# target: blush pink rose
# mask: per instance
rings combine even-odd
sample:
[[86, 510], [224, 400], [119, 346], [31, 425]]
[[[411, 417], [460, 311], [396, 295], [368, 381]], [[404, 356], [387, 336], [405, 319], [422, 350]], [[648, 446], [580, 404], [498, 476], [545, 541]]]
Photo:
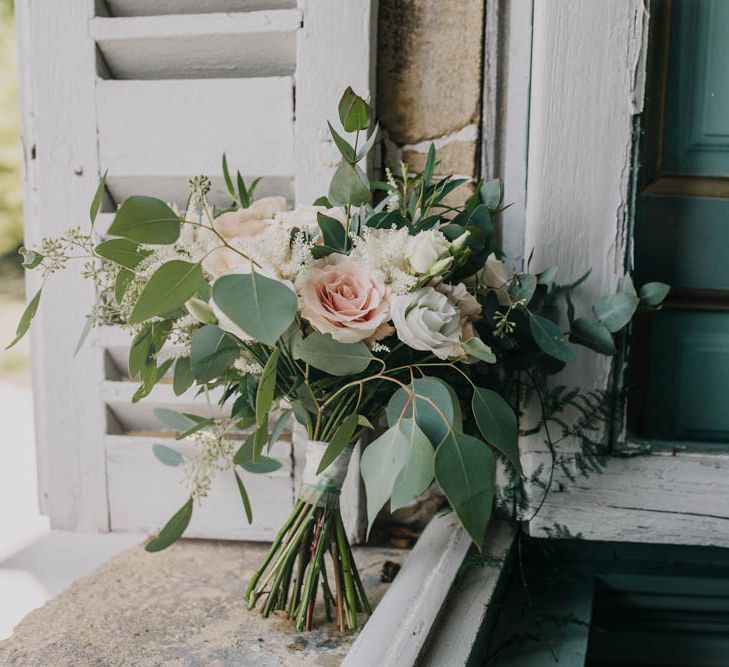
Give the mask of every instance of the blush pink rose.
[[[287, 210], [287, 204], [285, 198], [280, 196], [272, 196], [259, 199], [252, 203], [250, 207], [224, 213], [214, 220], [213, 227], [225, 241], [234, 245], [236, 241], [257, 238], [262, 236], [268, 232], [276, 214]], [[214, 278], [233, 273], [246, 272], [250, 266], [250, 262], [240, 254], [222, 245], [207, 256], [203, 262], [203, 268]], [[212, 245], [219, 244], [221, 240], [210, 231], [204, 230], [207, 238]]]
[[373, 274], [366, 265], [343, 255], [335, 254], [312, 266], [300, 291], [302, 314], [318, 332], [330, 334], [335, 340], [345, 343], [353, 343], [365, 340], [375, 341], [389, 332], [389, 290], [382, 280]]

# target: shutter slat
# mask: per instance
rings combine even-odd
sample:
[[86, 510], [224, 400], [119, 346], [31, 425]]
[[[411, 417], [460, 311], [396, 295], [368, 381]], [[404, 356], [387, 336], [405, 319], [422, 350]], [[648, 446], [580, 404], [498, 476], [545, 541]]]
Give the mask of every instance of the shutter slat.
[[[186, 178], [203, 173], [219, 179], [213, 185], [222, 190], [221, 155], [226, 151], [231, 168], [240, 170], [244, 177], [264, 176], [260, 191], [292, 181], [294, 172], [293, 155], [293, 83], [289, 76], [263, 79], [147, 81], [99, 81], [97, 94], [100, 156], [102, 165], [109, 170], [107, 186], [114, 200], [119, 202], [131, 194], [154, 194], [166, 200], [184, 201], [187, 195]], [[266, 183], [266, 177], [275, 177]]]
[[261, 11], [248, 13], [163, 16], [120, 18], [95, 18], [90, 23], [90, 34], [95, 39], [107, 67], [103, 73], [115, 79], [184, 79], [276, 76], [294, 73], [296, 60], [296, 32], [301, 24], [301, 11], [294, 9], [274, 11]]
[[[188, 443], [175, 443], [165, 439], [109, 435], [105, 437], [110, 524], [113, 531], [156, 532], [184, 502], [189, 491], [183, 468], [166, 466], [155, 457], [151, 446], [157, 443], [172, 446], [184, 454], [194, 452], [194, 446]], [[282, 462], [282, 469], [270, 474], [251, 474], [239, 469], [253, 507], [253, 525], [247, 524], [232, 472], [219, 475], [213, 483], [210, 493], [201, 504], [196, 504], [190, 526], [184, 536], [226, 539], [269, 540], [278, 530], [292, 509], [291, 464], [291, 445], [284, 440], [273, 444], [271, 455]]]
[[111, 15], [120, 17], [187, 14], [202, 14], [210, 12], [243, 12], [266, 9], [279, 9], [292, 8], [296, 6], [296, 0], [153, 0], [106, 0], [105, 4]]

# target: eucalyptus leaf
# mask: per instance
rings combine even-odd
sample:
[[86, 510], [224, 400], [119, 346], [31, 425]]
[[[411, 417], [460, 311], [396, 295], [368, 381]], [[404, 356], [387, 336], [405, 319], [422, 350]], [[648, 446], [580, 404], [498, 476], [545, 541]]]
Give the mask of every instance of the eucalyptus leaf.
[[285, 410], [278, 416], [271, 431], [268, 442], [268, 451], [280, 438], [284, 430], [287, 423], [292, 415], [292, 410]]
[[241, 467], [250, 473], [259, 474], [266, 474], [274, 472], [278, 470], [282, 467], [282, 462], [267, 456], [259, 455], [256, 461], [247, 460], [240, 463]]
[[74, 359], [82, 348], [91, 331], [93, 322], [92, 317], [87, 315], [85, 318], [85, 323], [74, 351], [73, 355]]
[[257, 390], [255, 408], [256, 422], [259, 428], [263, 425], [267, 424], [268, 413], [273, 403], [276, 387], [277, 366], [281, 351], [277, 346], [273, 351], [266, 363], [259, 381]]
[[454, 405], [446, 384], [441, 380], [434, 378], [416, 378], [409, 387], [413, 394], [412, 398], [404, 388], [398, 389], [391, 397], [386, 407], [386, 415], [389, 426], [394, 427], [403, 419], [414, 418], [420, 428], [429, 439], [433, 447], [437, 446], [445, 437], [452, 428], [454, 421]]
[[32, 298], [26, 307], [17, 325], [15, 338], [5, 347], [6, 350], [10, 349], [22, 339], [29, 329], [32, 321], [36, 314], [40, 299], [42, 290], [42, 286]]
[[409, 443], [398, 425], [390, 428], [382, 435], [367, 446], [362, 454], [360, 466], [366, 492], [368, 525], [368, 534], [379, 511], [391, 496], [396, 479], [407, 462], [409, 451]]
[[369, 349], [363, 342], [353, 343], [343, 343], [336, 341], [328, 334], [313, 332], [294, 346], [294, 357], [303, 361], [318, 369], [335, 376], [345, 376], [358, 374], [365, 370], [374, 358]]
[[193, 500], [191, 496], [183, 507], [172, 517], [162, 529], [157, 537], [148, 542], [145, 546], [145, 550], [149, 552], [157, 552], [166, 549], [180, 538], [189, 524], [193, 510]]
[[659, 307], [668, 295], [671, 289], [669, 285], [659, 282], [650, 282], [641, 286], [639, 293], [640, 301], [647, 306], [653, 308]]
[[187, 430], [180, 433], [175, 437], [175, 440], [183, 440], [187, 438], [195, 433], [205, 429], [213, 424], [215, 420], [212, 418], [203, 418], [202, 420], [195, 423], [189, 428]]
[[350, 132], [367, 129], [369, 122], [369, 109], [367, 103], [359, 96], [355, 93], [351, 87], [347, 87], [340, 100], [338, 107], [340, 121], [345, 131]]
[[532, 298], [537, 287], [538, 279], [536, 275], [528, 274], [515, 274], [509, 285], [508, 291], [512, 301], [524, 300], [527, 305]]
[[121, 268], [118, 273], [114, 285], [114, 297], [117, 304], [121, 304], [123, 298], [127, 288], [134, 277], [135, 274], [130, 270], [125, 268]]
[[254, 271], [248, 274], [223, 276], [213, 284], [212, 297], [217, 307], [237, 325], [256, 340], [272, 346], [294, 321], [297, 307], [297, 298], [295, 293], [287, 286], [276, 280], [266, 277]]
[[347, 446], [352, 438], [358, 425], [359, 417], [357, 414], [350, 414], [344, 420], [337, 429], [323, 454], [317, 471], [317, 475], [321, 474], [341, 453]]
[[639, 303], [639, 299], [632, 294], [621, 292], [603, 298], [593, 306], [593, 311], [598, 320], [613, 334], [623, 328], [630, 320], [635, 312]]
[[122, 237], [142, 243], [167, 245], [175, 242], [179, 238], [180, 230], [180, 221], [176, 213], [159, 199], [145, 196], [132, 196], [125, 200], [117, 212], [113, 221], [108, 231], [109, 235]]
[[399, 425], [400, 430], [407, 439], [409, 449], [406, 463], [396, 478], [393, 489], [390, 507], [392, 512], [409, 503], [428, 488], [434, 479], [434, 462], [435, 452], [429, 440], [418, 426], [414, 419], [403, 419]]
[[317, 220], [325, 246], [338, 251], [344, 251], [347, 243], [347, 232], [343, 224], [337, 219], [318, 213]]
[[582, 345], [602, 354], [609, 355], [614, 355], [616, 352], [615, 344], [611, 333], [602, 323], [596, 320], [585, 318], [576, 318], [571, 326], [570, 339], [574, 343]]
[[177, 467], [183, 462], [184, 458], [180, 452], [165, 445], [157, 444], [153, 444], [152, 449], [155, 456], [159, 461], [165, 465], [172, 467]]
[[467, 354], [486, 363], [492, 364], [496, 363], [497, 359], [491, 348], [487, 345], [479, 338], [476, 335], [471, 338], [462, 342], [462, 345]]
[[231, 197], [235, 200], [238, 198], [231, 178], [228, 166], [226, 154], [223, 152], [222, 161], [222, 170], [227, 190]]
[[638, 296], [632, 279], [629, 274], [626, 274], [619, 279], [618, 287], [618, 291], [635, 296]]
[[234, 337], [214, 325], [206, 325], [196, 331], [192, 336], [190, 356], [190, 367], [193, 376], [198, 383], [203, 383], [211, 381], [221, 376], [240, 355], [240, 349]]
[[530, 331], [535, 342], [544, 353], [554, 358], [567, 363], [573, 362], [575, 358], [574, 352], [565, 341], [562, 333], [558, 326], [553, 322], [543, 317], [531, 314], [529, 318], [529, 323]]
[[518, 427], [516, 415], [511, 407], [503, 397], [493, 390], [477, 387], [472, 398], [472, 411], [480, 431], [488, 443], [495, 447], [506, 457], [519, 473], [522, 473], [518, 444]]
[[357, 150], [356, 161], [362, 160], [370, 151], [374, 145], [378, 132], [380, 124], [376, 123], [374, 128], [366, 142]]
[[163, 315], [183, 305], [189, 298], [193, 296], [204, 281], [201, 265], [181, 260], [172, 260], [162, 265], [151, 277], [145, 286], [135, 304], [129, 317], [129, 324], [140, 323], [153, 317]]
[[181, 413], [172, 409], [162, 407], [153, 409], [154, 416], [163, 424], [176, 431], [184, 432], [185, 431], [198, 422], [192, 420]]
[[89, 215], [92, 228], [93, 227], [99, 211], [105, 189], [108, 171], [107, 169], [101, 178], [96, 190], [90, 206]]
[[144, 259], [151, 254], [150, 250], [141, 249], [138, 242], [123, 238], [115, 238], [103, 242], [97, 245], [94, 250], [96, 254], [119, 265], [128, 269], [133, 269]]
[[503, 198], [503, 182], [499, 179], [493, 179], [482, 184], [479, 192], [480, 200], [489, 209], [493, 211], [498, 209]]
[[543, 285], [547, 285], [553, 282], [556, 276], [559, 267], [556, 265], [552, 265], [541, 272], [537, 274], [538, 284]]
[[333, 139], [345, 160], [350, 163], [355, 163], [355, 151], [352, 145], [347, 142], [343, 137], [336, 132], [331, 123], [327, 123]]
[[350, 164], [345, 162], [340, 165], [332, 178], [329, 189], [328, 197], [333, 204], [343, 206], [360, 206], [370, 201], [371, 195], [368, 178], [359, 166]]
[[190, 362], [190, 357], [179, 357], [175, 363], [173, 375], [173, 390], [176, 396], [180, 396], [190, 388], [194, 382], [194, 377], [192, 373]]
[[435, 454], [435, 477], [454, 511], [477, 547], [481, 549], [493, 506], [495, 463], [494, 457], [489, 447], [477, 439], [464, 434], [451, 433], [439, 446]]
[[248, 523], [251, 524], [253, 518], [251, 504], [246, 490], [243, 482], [235, 469], [234, 471], [237, 485], [241, 498]]

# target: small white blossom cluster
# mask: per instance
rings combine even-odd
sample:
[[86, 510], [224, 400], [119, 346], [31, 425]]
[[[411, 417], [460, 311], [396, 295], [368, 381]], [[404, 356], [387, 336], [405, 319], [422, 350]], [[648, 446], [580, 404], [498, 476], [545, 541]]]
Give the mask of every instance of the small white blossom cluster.
[[412, 290], [418, 282], [417, 277], [411, 274], [408, 269], [406, 250], [410, 237], [407, 229], [383, 229], [365, 228], [360, 236], [355, 239], [355, 247], [350, 256], [365, 264], [373, 271], [379, 274], [384, 282], [389, 285], [392, 294], [403, 294]]
[[196, 451], [194, 455], [185, 458], [184, 467], [189, 483], [192, 497], [198, 500], [207, 496], [216, 475], [221, 472], [232, 469], [234, 465], [233, 458], [237, 449], [237, 444], [225, 437], [225, 430], [221, 425], [217, 425], [197, 432], [191, 436], [196, 445]]
[[234, 368], [244, 375], [251, 375], [258, 376], [262, 374], [263, 370], [262, 366], [258, 363], [243, 355], [235, 360], [233, 364]]

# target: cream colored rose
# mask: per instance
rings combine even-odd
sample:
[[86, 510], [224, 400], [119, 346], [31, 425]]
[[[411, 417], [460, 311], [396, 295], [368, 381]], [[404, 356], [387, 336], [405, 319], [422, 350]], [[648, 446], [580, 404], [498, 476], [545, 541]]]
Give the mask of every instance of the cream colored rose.
[[477, 275], [478, 280], [480, 285], [488, 290], [493, 290], [497, 297], [499, 304], [503, 306], [510, 304], [510, 299], [508, 291], [508, 286], [511, 278], [508, 274], [503, 262], [497, 259], [493, 252], [488, 257], [483, 268]]
[[[239, 242], [262, 237], [269, 231], [273, 219], [276, 214], [286, 210], [287, 206], [285, 198], [280, 196], [272, 196], [257, 200], [249, 207], [225, 213], [215, 219], [212, 226], [217, 233], [228, 243], [234, 246]], [[220, 246], [208, 255], [203, 261], [203, 269], [214, 278], [233, 273], [237, 273], [249, 267], [251, 262], [239, 253], [223, 245], [217, 235], [210, 231], [204, 230], [204, 235], [211, 247]]]
[[389, 290], [382, 280], [371, 272], [366, 265], [338, 253], [316, 263], [310, 268], [305, 281], [300, 290], [301, 313], [318, 332], [330, 334], [335, 340], [345, 343], [353, 343], [365, 340], [374, 340], [386, 334], [389, 317]]
[[408, 241], [405, 251], [406, 260], [412, 272], [416, 274], [428, 274], [435, 264], [450, 257], [450, 243], [441, 231], [428, 230], [411, 237]]
[[463, 355], [463, 349], [460, 344], [461, 334], [461, 313], [457, 306], [450, 301], [446, 295], [430, 286], [425, 286], [410, 293], [393, 297], [391, 301], [391, 315], [399, 339], [413, 349], [431, 352], [442, 360]]

